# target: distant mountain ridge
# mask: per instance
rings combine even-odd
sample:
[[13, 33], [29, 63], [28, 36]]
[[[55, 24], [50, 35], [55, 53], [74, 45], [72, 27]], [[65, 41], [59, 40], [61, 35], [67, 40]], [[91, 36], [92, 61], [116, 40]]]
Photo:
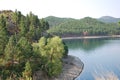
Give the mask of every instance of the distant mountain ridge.
[[107, 23], [100, 21], [97, 19], [89, 17], [84, 17], [86, 18], [71, 20], [73, 21], [68, 21], [61, 23], [58, 25], [51, 27], [48, 31], [49, 33], [63, 37], [67, 37], [82, 36], [93, 36], [108, 35], [116, 35], [120, 34], [120, 25], [119, 25], [116, 23]]
[[70, 18], [61, 18], [53, 16], [49, 16], [45, 18], [43, 18], [47, 21], [48, 21], [50, 27], [59, 25], [59, 24], [70, 21], [75, 20], [76, 19]]
[[[63, 23], [76, 20], [81, 20], [81, 19], [67, 18], [62, 18], [53, 16], [49, 16], [43, 19], [47, 20], [45, 21], [49, 21], [48, 22], [50, 26], [51, 27], [61, 25], [59, 24]], [[116, 18], [109, 16], [103, 16], [99, 18], [96, 18], [96, 20], [106, 23], [118, 23], [120, 20], [120, 18]]]
[[120, 21], [120, 18], [116, 18], [109, 16], [103, 16], [98, 19], [98, 20], [103, 22], [110, 23], [116, 23]]

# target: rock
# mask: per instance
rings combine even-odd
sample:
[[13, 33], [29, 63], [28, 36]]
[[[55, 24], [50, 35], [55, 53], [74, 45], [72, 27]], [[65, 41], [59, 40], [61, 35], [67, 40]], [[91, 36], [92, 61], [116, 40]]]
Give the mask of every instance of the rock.
[[72, 56], [69, 55], [68, 57], [63, 59], [63, 72], [56, 78], [52, 80], [73, 80], [79, 76], [82, 71], [84, 66], [80, 59], [76, 57]]
[[43, 72], [39, 71], [38, 71], [34, 77], [34, 79], [32, 80], [73, 80], [79, 76], [83, 69], [84, 65], [79, 58], [72, 56], [69, 55], [68, 57], [62, 59], [63, 63], [63, 67], [62, 72], [59, 76], [51, 78], [48, 78]]

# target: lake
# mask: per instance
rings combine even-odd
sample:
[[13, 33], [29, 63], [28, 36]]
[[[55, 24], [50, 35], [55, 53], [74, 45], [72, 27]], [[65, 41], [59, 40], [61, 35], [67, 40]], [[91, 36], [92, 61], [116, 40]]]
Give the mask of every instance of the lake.
[[102, 80], [103, 76], [104, 78], [114, 76], [117, 80], [120, 79], [120, 38], [102, 38], [100, 39], [74, 39], [64, 40], [67, 45], [69, 49], [69, 55], [73, 55], [74, 56], [79, 57], [84, 64], [84, 68], [82, 72], [78, 78], [75, 80], [96, 80], [100, 78]]

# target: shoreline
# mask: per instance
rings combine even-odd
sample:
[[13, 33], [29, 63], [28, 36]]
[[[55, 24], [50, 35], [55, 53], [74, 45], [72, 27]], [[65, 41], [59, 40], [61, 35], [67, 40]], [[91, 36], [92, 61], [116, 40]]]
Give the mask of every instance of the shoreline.
[[81, 72], [82, 72], [84, 67], [84, 63], [82, 62], [80, 58], [76, 57], [77, 56], [68, 55], [67, 57], [62, 59], [63, 63], [63, 67], [62, 72], [59, 76], [51, 80], [75, 80], [79, 75], [80, 77]]
[[63, 40], [72, 39], [90, 39], [103, 38], [120, 38], [120, 35], [113, 35], [109, 36], [84, 36], [72, 37], [62, 37]]
[[68, 55], [68, 56], [62, 59], [63, 64], [62, 67], [62, 72], [57, 76], [51, 77], [51, 78], [46, 75], [43, 71], [37, 71], [35, 74], [34, 72], [33, 79], [34, 80], [75, 80], [79, 75], [80, 77], [81, 72], [82, 72], [84, 67], [84, 63], [77, 57], [76, 56]]

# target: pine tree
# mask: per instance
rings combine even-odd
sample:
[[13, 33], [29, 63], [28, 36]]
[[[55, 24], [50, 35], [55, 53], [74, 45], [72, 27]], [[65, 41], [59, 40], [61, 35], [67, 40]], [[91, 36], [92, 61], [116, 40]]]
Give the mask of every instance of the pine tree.
[[8, 41], [8, 35], [7, 37], [6, 32], [3, 27], [1, 30], [0, 28], [0, 54], [3, 54], [4, 52], [5, 46]]
[[1, 16], [0, 21], [0, 54], [3, 54], [4, 52], [5, 46], [8, 41], [8, 36], [6, 26], [6, 22], [3, 16]]
[[32, 80], [32, 71], [31, 66], [29, 61], [27, 61], [25, 65], [25, 69], [23, 73], [23, 78], [26, 80]]
[[62, 39], [60, 39], [60, 38], [56, 36], [56, 37], [51, 38], [47, 38], [43, 37], [39, 40], [40, 54], [41, 55], [43, 59], [42, 60], [43, 62], [41, 63], [45, 63], [42, 65], [44, 66], [44, 70], [47, 72], [50, 77], [53, 76], [57, 75], [61, 72], [62, 68], [61, 58], [62, 58], [65, 51], [64, 49], [64, 45], [62, 41]]
[[21, 52], [20, 51], [19, 58], [21, 56], [23, 59], [20, 60], [25, 61], [31, 58], [33, 54], [33, 51], [31, 50], [33, 50], [31, 45], [28, 40], [24, 37], [21, 37], [17, 44], [17, 46]]
[[20, 36], [24, 36], [25, 37], [28, 30], [25, 23], [25, 18], [23, 17], [21, 17], [21, 20], [19, 26], [20, 31], [19, 34]]
[[4, 56], [5, 54], [5, 60], [8, 61], [13, 61], [14, 59], [14, 55], [16, 54], [15, 50], [16, 52], [15, 47], [16, 49], [16, 41], [14, 36], [11, 36], [9, 39], [9, 41], [7, 45], [6, 46]]

